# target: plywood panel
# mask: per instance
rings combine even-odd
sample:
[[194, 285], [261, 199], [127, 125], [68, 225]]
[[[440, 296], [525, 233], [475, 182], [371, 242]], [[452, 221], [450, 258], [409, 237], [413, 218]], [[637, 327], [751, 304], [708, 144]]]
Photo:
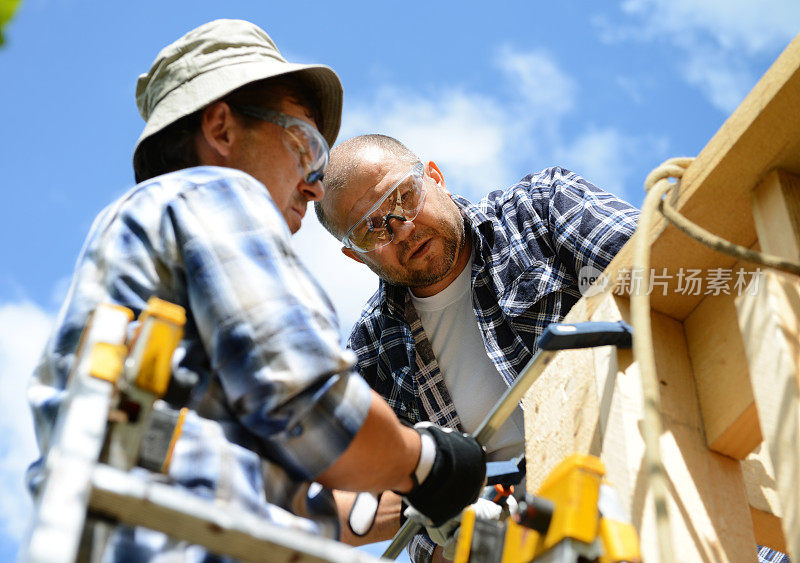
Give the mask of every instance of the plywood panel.
[[[546, 372], [543, 378], [558, 380], [541, 382], [537, 391], [545, 395], [526, 397], [526, 438], [533, 457], [528, 458], [528, 489], [535, 489], [545, 471], [539, 470], [539, 448], [547, 446], [550, 452], [599, 452], [607, 468], [607, 477], [620, 494], [625, 509], [640, 533], [645, 561], [658, 561], [652, 500], [647, 493], [642, 457], [644, 448], [641, 434], [642, 406], [640, 375], [630, 352], [606, 347], [591, 351], [592, 362], [590, 366], [583, 355], [561, 365], [559, 369]], [[682, 324], [657, 312], [652, 319], [662, 397], [662, 413], [665, 429], [661, 444], [670, 485], [670, 517], [677, 561], [730, 561], [755, 560], [756, 551], [751, 516], [739, 462], [707, 450], [692, 372]], [[607, 294], [596, 307], [591, 320], [628, 319], [627, 299]], [[562, 417], [559, 410], [531, 410], [531, 405], [542, 405], [568, 391], [563, 385], [566, 377], [575, 381], [570, 388], [582, 390]], [[571, 413], [576, 412], [576, 405], [580, 405], [580, 432]], [[556, 453], [549, 453], [545, 459], [554, 464]], [[548, 445], [548, 440], [559, 440], [559, 447]]]

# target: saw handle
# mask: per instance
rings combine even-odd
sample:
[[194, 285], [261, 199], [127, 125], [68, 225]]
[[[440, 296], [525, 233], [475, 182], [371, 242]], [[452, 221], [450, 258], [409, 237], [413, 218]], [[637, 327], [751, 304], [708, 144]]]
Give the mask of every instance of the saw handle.
[[537, 341], [537, 347], [543, 350], [558, 350], [588, 348], [611, 345], [621, 348], [630, 348], [632, 344], [632, 327], [623, 321], [609, 322], [601, 322], [584, 322], [572, 324], [560, 323], [554, 323], [547, 326]]

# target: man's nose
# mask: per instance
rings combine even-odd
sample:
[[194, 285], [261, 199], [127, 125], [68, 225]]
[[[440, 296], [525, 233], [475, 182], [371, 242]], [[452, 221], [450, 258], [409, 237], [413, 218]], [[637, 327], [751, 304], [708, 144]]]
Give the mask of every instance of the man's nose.
[[387, 216], [387, 222], [393, 234], [393, 238], [392, 242], [396, 244], [401, 241], [406, 240], [413, 232], [415, 226], [412, 220], [405, 220], [405, 217], [394, 215]]
[[324, 189], [321, 180], [318, 180], [308, 183], [304, 180], [298, 185], [298, 189], [302, 195], [303, 194], [308, 201], [317, 201], [321, 200], [324, 194]]

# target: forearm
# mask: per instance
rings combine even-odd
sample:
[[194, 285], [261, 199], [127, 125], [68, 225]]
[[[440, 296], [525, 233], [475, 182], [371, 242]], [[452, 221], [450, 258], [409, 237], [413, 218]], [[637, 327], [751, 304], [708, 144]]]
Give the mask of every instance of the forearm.
[[415, 430], [402, 424], [385, 401], [373, 391], [369, 411], [365, 420], [359, 431], [339, 459], [317, 477], [317, 481], [328, 488], [352, 491], [371, 491], [376, 493], [386, 490], [409, 491], [413, 484], [410, 475], [414, 471], [420, 455], [420, 436]]
[[355, 546], [387, 540], [392, 538], [399, 528], [401, 507], [401, 498], [388, 490], [382, 495], [374, 523], [368, 534], [361, 536], [354, 535], [350, 530], [347, 521], [356, 493], [346, 491], [334, 490], [333, 492], [337, 505], [342, 530], [340, 541]]

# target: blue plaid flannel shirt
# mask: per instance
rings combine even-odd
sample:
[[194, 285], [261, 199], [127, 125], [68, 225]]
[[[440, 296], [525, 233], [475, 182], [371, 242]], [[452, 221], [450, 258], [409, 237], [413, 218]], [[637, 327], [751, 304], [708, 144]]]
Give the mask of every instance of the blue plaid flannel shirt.
[[[173, 359], [174, 370], [194, 373], [198, 380], [184, 406], [194, 410], [176, 446], [169, 476], [174, 483], [205, 497], [228, 503], [283, 525], [338, 539], [339, 530], [331, 494], [308, 483], [338, 459], [360, 428], [370, 405], [370, 389], [353, 370], [355, 355], [340, 346], [338, 324], [332, 304], [295, 255], [290, 243], [290, 231], [263, 184], [241, 171], [226, 168], [198, 167], [165, 175], [140, 184], [101, 213], [93, 225], [77, 264], [72, 284], [29, 391], [41, 453], [46, 455], [56, 414], [81, 333], [92, 310], [102, 301], [123, 305], [139, 314], [151, 295], [183, 306], [188, 313], [184, 337]], [[146, 531], [120, 528], [115, 544], [136, 559], [149, 560], [154, 553], [186, 548]], [[35, 492], [41, 479], [41, 458], [29, 470], [28, 483]]]

